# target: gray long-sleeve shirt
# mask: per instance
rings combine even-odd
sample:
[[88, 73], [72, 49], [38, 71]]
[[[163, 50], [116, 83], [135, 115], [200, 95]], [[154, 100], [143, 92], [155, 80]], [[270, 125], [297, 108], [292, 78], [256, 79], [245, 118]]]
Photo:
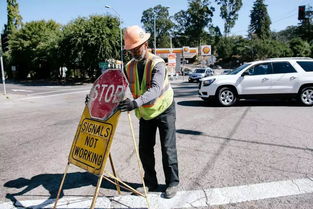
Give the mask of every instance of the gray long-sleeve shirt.
[[[162, 89], [164, 82], [164, 78], [166, 74], [166, 69], [165, 64], [164, 62], [160, 62], [155, 65], [152, 71], [151, 88], [147, 89], [147, 91], [142, 95], [136, 99], [135, 98], [135, 103], [136, 101], [138, 107], [139, 107], [157, 98], [161, 95]], [[137, 63], [137, 68], [138, 72], [139, 82], [141, 84], [144, 72], [145, 66], [147, 60], [142, 60]]]

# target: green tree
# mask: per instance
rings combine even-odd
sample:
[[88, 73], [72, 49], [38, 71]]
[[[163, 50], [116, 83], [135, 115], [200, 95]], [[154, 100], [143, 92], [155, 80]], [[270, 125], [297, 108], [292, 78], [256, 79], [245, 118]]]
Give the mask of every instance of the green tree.
[[201, 44], [206, 42], [206, 38], [209, 34], [204, 30], [206, 29], [210, 26], [211, 26], [214, 9], [213, 7], [210, 7], [210, 2], [207, 0], [189, 0], [189, 7], [187, 10], [188, 18], [188, 22], [186, 26], [186, 35], [189, 36], [190, 40], [189, 39], [190, 45], [196, 46], [201, 45]]
[[217, 43], [216, 46], [217, 57], [219, 61], [219, 64], [223, 65], [224, 67], [231, 68], [237, 67], [241, 63], [251, 60], [245, 56], [245, 53], [250, 44], [249, 41], [241, 36], [231, 36], [227, 37], [221, 37]]
[[267, 5], [264, 4], [264, 0], [256, 0], [251, 11], [250, 18], [251, 18], [249, 27], [248, 31], [250, 39], [251, 38], [255, 38], [266, 39], [270, 38], [271, 30], [270, 32], [270, 27], [271, 21], [267, 11]]
[[69, 69], [73, 70], [78, 68], [81, 72], [83, 77], [87, 74], [89, 78], [96, 78], [98, 71], [98, 62], [105, 61], [111, 59], [120, 59], [120, 40], [119, 21], [117, 18], [110, 16], [91, 16], [88, 18], [79, 17], [64, 27], [64, 31], [62, 40], [60, 43], [60, 49], [61, 63]]
[[11, 33], [15, 30], [21, 27], [22, 23], [22, 18], [19, 13], [19, 6], [16, 0], [7, 0], [7, 24], [5, 28], [5, 33], [11, 34], [9, 33]]
[[188, 0], [188, 9], [185, 11], [181, 11], [175, 14], [174, 17], [176, 23], [175, 32], [175, 39], [177, 38], [185, 41], [185, 44], [191, 46], [197, 46], [206, 43], [208, 39], [209, 33], [205, 30], [212, 26], [212, 21], [213, 13], [215, 9], [212, 7], [210, 7], [210, 1], [206, 0]]
[[219, 5], [221, 5], [220, 10], [220, 15], [223, 20], [224, 18], [225, 23], [224, 24], [224, 33], [226, 37], [230, 32], [231, 28], [233, 28], [237, 19], [238, 19], [238, 12], [242, 6], [242, 0], [216, 0]]
[[189, 38], [186, 34], [186, 27], [188, 23], [187, 11], [182, 10], [174, 14], [174, 19], [176, 23], [173, 28], [174, 34], [175, 39], [173, 41], [175, 45], [180, 47], [189, 45], [188, 41], [189, 39]]
[[311, 54], [310, 57], [313, 58], [313, 39], [310, 43]]
[[[7, 24], [4, 25], [4, 30], [2, 35], [1, 33], [1, 44], [3, 48], [4, 53], [5, 52], [9, 50], [9, 42], [10, 36], [11, 34], [22, 26], [22, 18], [19, 13], [19, 6], [16, 0], [7, 0]], [[4, 55], [6, 59], [5, 60], [11, 56], [7, 53]]]
[[297, 57], [306, 57], [311, 55], [311, 48], [310, 44], [306, 41], [305, 41], [300, 38], [293, 38], [289, 43], [290, 48], [292, 51], [292, 56]]
[[251, 40], [249, 45], [245, 54], [249, 59], [249, 61], [263, 59], [274, 57], [287, 57], [292, 55], [292, 53], [287, 44], [279, 41], [266, 39], [267, 40], [257, 39], [255, 40]]
[[233, 51], [232, 53], [232, 57], [237, 61], [238, 59], [238, 63], [242, 63], [247, 62], [253, 60], [250, 58], [251, 54], [246, 52], [251, 50], [250, 49], [251, 41], [247, 39], [240, 36], [237, 36], [233, 37], [229, 37], [233, 39], [234, 45]]
[[222, 37], [217, 44], [217, 52], [218, 58], [223, 60], [223, 62], [228, 62], [230, 61], [232, 56], [234, 53], [233, 51], [235, 46], [235, 42], [233, 41], [233, 37]]
[[171, 31], [174, 25], [169, 16], [169, 10], [168, 12], [169, 7], [166, 7], [159, 5], [156, 6], [148, 9], [144, 11], [142, 16], [141, 21], [143, 24], [146, 31], [151, 33], [151, 37], [149, 41], [150, 47], [151, 45], [152, 48], [154, 39], [153, 40], [154, 34], [154, 18], [155, 20], [156, 37], [157, 47], [170, 47], [170, 39]]
[[11, 64], [17, 66], [17, 79], [24, 79], [30, 74], [34, 78], [50, 78], [52, 72], [57, 72], [59, 66], [56, 58], [58, 46], [58, 42], [61, 36], [61, 27], [62, 26], [51, 20], [49, 21], [35, 21], [24, 24], [21, 29], [13, 32], [9, 41], [11, 58]]
[[278, 32], [272, 32], [271, 37], [276, 40], [281, 41], [286, 43], [290, 41], [290, 40], [299, 36], [299, 28], [296, 26], [288, 26], [287, 28]]
[[228, 67], [236, 67], [241, 63], [248, 62], [256, 60], [269, 58], [272, 57], [285, 57], [292, 56], [292, 52], [290, 49], [288, 44], [280, 41], [274, 40], [268, 40], [270, 39], [264, 40], [260, 39], [250, 40], [244, 38], [240, 36], [231, 36], [229, 37], [222, 37], [217, 45], [217, 54], [220, 65], [221, 64]]

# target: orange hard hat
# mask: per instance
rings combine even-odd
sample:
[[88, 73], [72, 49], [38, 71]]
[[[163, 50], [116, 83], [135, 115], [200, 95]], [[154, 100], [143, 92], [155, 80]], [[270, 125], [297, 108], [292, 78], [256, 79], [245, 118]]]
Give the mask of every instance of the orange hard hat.
[[124, 32], [124, 40], [125, 44], [124, 49], [129, 50], [133, 49], [147, 41], [150, 37], [151, 34], [150, 33], [146, 33], [143, 29], [136, 25], [128, 27], [127, 27]]

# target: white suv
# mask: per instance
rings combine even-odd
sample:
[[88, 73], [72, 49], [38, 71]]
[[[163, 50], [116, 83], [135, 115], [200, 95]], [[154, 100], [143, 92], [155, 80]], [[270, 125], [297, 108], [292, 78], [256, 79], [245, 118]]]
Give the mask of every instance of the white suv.
[[201, 79], [201, 82], [199, 86], [199, 95], [204, 100], [209, 100], [209, 98], [214, 98], [223, 106], [231, 106], [240, 98], [257, 98], [265, 96], [275, 96], [275, 98], [282, 96], [296, 96], [304, 105], [311, 106], [313, 105], [313, 58], [299, 58], [293, 57], [291, 58], [274, 58], [261, 61], [256, 61], [244, 64], [228, 74], [209, 77]]

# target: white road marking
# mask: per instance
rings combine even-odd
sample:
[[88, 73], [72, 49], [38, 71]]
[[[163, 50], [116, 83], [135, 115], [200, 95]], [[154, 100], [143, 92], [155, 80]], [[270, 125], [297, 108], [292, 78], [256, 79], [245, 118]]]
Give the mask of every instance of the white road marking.
[[[308, 178], [299, 179], [273, 182], [255, 184], [238, 186], [221, 188], [214, 188], [201, 190], [187, 191], [180, 191], [173, 199], [163, 199], [161, 193], [150, 193], [148, 196], [151, 208], [158, 209], [184, 208], [214, 206], [219, 205], [226, 205], [232, 203], [236, 203], [266, 199], [291, 196], [309, 193], [313, 193], [313, 179]], [[98, 197], [96, 204], [96, 208], [147, 208], [146, 200], [142, 197], [130, 195], [121, 195], [123, 196], [107, 197]], [[60, 208], [68, 208], [73, 209], [90, 208], [92, 197], [64, 197], [59, 200], [57, 207]], [[17, 202], [16, 207], [10, 202], [0, 203], [0, 208], [5, 209], [10, 209], [22, 207], [33, 208], [52, 208], [55, 200], [29, 200]]]
[[89, 90], [84, 90], [80, 91], [77, 91], [69, 92], [54, 94], [50, 95], [34, 96], [28, 97], [24, 97], [18, 100], [26, 100], [35, 99], [39, 99], [49, 97], [59, 96], [72, 94], [81, 93], [88, 93], [91, 91]]
[[32, 90], [20, 89], [12, 89], [12, 91], [17, 92], [34, 92]]
[[28, 94], [28, 96], [43, 95], [54, 93], [66, 92], [70, 90], [85, 90], [89, 89], [90, 91], [91, 87], [85, 87], [83, 88], [79, 88], [63, 89], [55, 90], [51, 91], [41, 92], [36, 93]]

